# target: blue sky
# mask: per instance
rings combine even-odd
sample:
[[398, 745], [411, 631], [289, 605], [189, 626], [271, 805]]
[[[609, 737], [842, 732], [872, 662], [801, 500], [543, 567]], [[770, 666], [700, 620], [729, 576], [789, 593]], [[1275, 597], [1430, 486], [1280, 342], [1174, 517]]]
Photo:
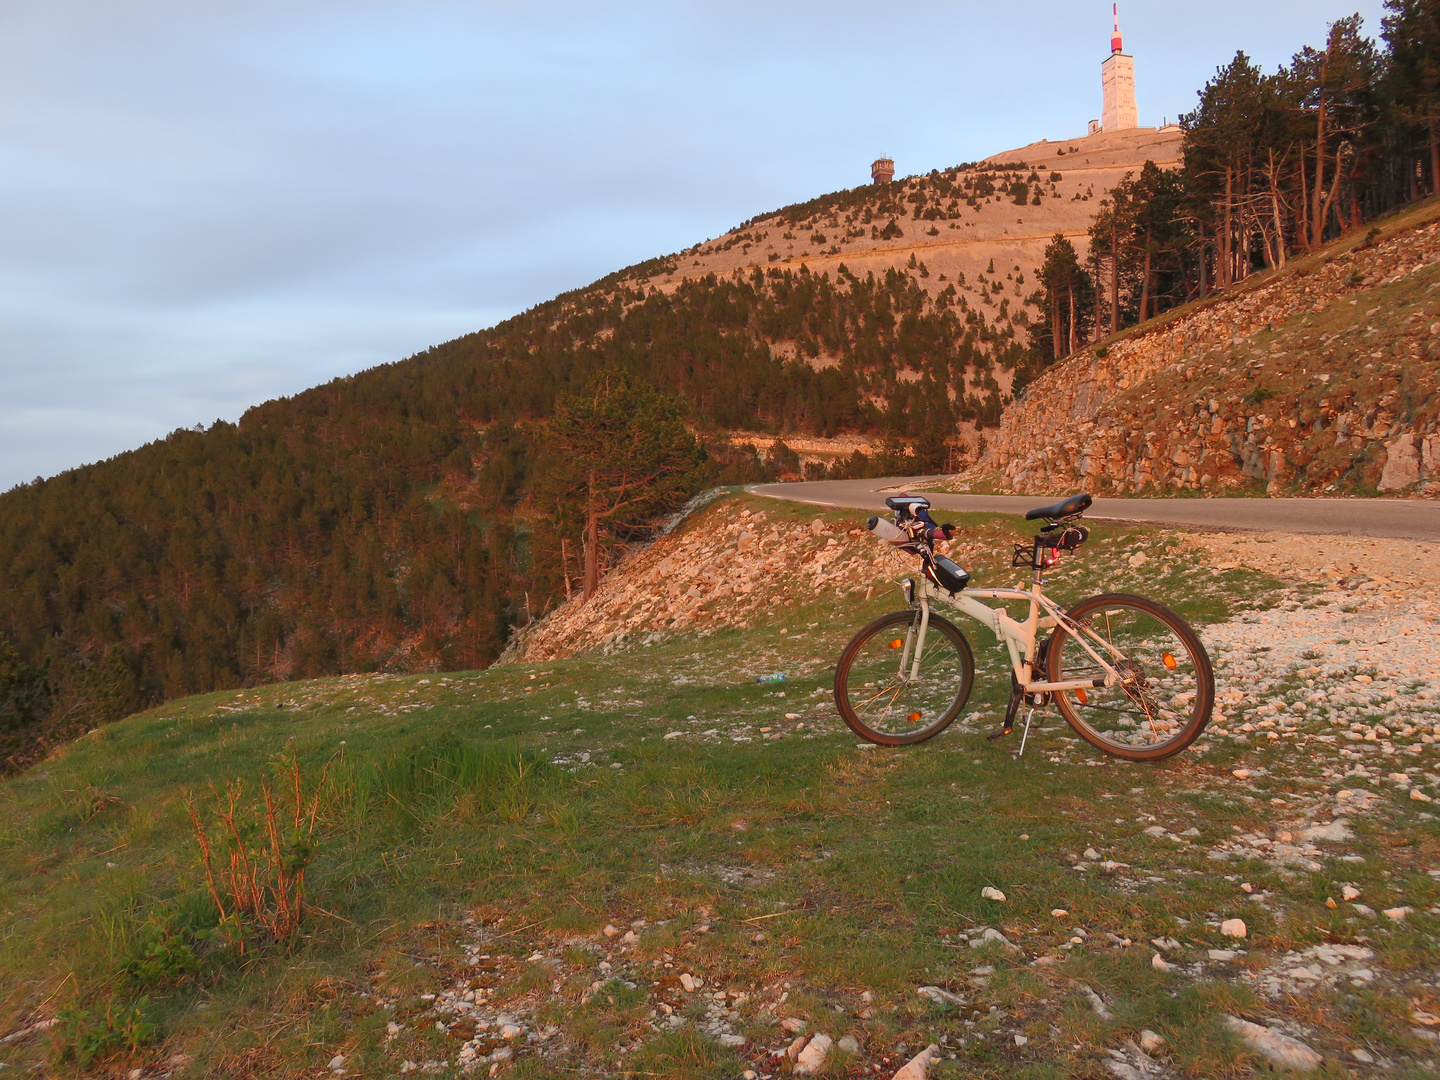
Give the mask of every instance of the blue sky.
[[[0, 0], [0, 488], [109, 456], [184, 426], [235, 418], [251, 404], [406, 355], [487, 325], [622, 266], [708, 238], [759, 212], [868, 180], [868, 162], [886, 152], [902, 174], [955, 164], [1039, 139], [1077, 136], [1099, 111], [1099, 65], [1108, 47], [1110, 4], [1057, 0], [1020, 4], [823, 2], [644, 3], [250, 0]], [[1240, 47], [1268, 69], [1323, 37], [1326, 22], [1358, 9], [1378, 36], [1381, 2], [1277, 0], [1180, 5], [1156, 1], [1121, 5], [1127, 50], [1134, 55], [1141, 123], [1151, 126], [1192, 106], [1196, 89]]]

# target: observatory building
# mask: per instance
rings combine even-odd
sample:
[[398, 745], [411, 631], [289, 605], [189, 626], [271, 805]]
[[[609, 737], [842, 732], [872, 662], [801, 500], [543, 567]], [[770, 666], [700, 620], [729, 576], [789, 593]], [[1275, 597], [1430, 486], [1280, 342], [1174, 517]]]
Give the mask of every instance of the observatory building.
[[895, 170], [893, 158], [885, 157], [880, 157], [873, 162], [871, 168], [872, 181], [876, 184], [887, 184], [892, 181]]
[[1135, 98], [1133, 57], [1123, 52], [1122, 36], [1118, 26], [1118, 3], [1111, 8], [1114, 19], [1110, 54], [1102, 64], [1102, 79], [1103, 101], [1099, 130], [1110, 132], [1138, 128], [1138, 113]]

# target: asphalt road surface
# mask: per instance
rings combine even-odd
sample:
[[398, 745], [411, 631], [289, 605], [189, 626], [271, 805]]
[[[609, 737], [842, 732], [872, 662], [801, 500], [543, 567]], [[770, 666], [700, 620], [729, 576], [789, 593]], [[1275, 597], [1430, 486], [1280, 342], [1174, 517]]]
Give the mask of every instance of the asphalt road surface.
[[[1212, 531], [1236, 530], [1361, 536], [1440, 541], [1440, 501], [1369, 498], [1218, 498], [1156, 499], [1097, 498], [1085, 515], [1090, 519], [1174, 525]], [[875, 479], [752, 485], [748, 490], [759, 495], [830, 507], [850, 507], [870, 511], [884, 510], [885, 497], [937, 477], [892, 477]], [[935, 509], [957, 512], [990, 512], [1023, 515], [1027, 510], [1057, 502], [1062, 496], [1000, 496], [923, 492]]]

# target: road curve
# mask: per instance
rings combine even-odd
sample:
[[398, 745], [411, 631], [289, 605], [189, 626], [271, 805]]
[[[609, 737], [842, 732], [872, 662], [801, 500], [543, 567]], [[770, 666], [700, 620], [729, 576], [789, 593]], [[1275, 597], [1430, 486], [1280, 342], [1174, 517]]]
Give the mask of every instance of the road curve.
[[[1173, 525], [1211, 531], [1240, 530], [1440, 541], [1440, 501], [1369, 498], [1234, 498], [1138, 499], [1097, 497], [1086, 516], [1093, 519]], [[752, 485], [747, 490], [763, 496], [823, 506], [883, 510], [885, 496], [937, 477], [889, 477], [877, 479], [805, 482]], [[1001, 496], [924, 492], [936, 509], [957, 512], [986, 512], [1016, 514], [1057, 501], [1059, 496]]]

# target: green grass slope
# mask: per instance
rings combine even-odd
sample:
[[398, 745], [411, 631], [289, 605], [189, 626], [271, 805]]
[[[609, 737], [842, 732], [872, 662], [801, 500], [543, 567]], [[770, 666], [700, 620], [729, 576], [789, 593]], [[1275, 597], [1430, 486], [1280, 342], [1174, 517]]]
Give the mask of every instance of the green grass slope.
[[[1243, 910], [1256, 952], [1354, 939], [1343, 918], [1324, 904], [1335, 874], [1208, 862], [1202, 844], [1266, 826], [1277, 798], [1302, 785], [1282, 773], [1291, 748], [1214, 743], [1152, 768], [1097, 757], [1051, 716], [1018, 762], [1011, 742], [987, 742], [1009, 688], [1000, 650], [982, 629], [966, 625], [980, 665], [975, 697], [963, 720], [933, 742], [900, 753], [856, 744], [829, 701], [830, 662], [856, 626], [900, 603], [891, 582], [869, 599], [797, 596], [748, 628], [679, 633], [628, 651], [436, 676], [362, 675], [191, 696], [96, 731], [0, 787], [0, 1057], [12, 1074], [206, 1077], [431, 1075], [598, 1076], [736, 1077], [787, 1072], [782, 1052], [797, 1034], [818, 1029], [836, 1039], [824, 1076], [888, 1075], [928, 1043], [942, 1046], [936, 1077], [1090, 1077], [1144, 1028], [1164, 1035], [1170, 1064], [1189, 1077], [1247, 1075], [1255, 1057], [1222, 1028], [1222, 1012], [1323, 1020], [1330, 1055], [1359, 1039], [1400, 1063], [1424, 1059], [1401, 990], [1381, 987], [1343, 999], [1261, 1004], [1238, 976], [1178, 977], [1153, 967], [1151, 938], [1174, 937], [1176, 964], [1225, 946], [1214, 916]], [[251, 933], [244, 953], [216, 927], [184, 798], [213, 808], [212, 785], [244, 777], [251, 793], [293, 747], [310, 781], [330, 762], [309, 886], [313, 906], [295, 937], [272, 944]], [[1075, 600], [1115, 581], [1167, 600], [1202, 624], [1276, 600], [1277, 584], [1238, 568], [1219, 573], [1183, 559], [1176, 538], [1155, 530], [1100, 526], [1053, 590]], [[1432, 956], [1435, 918], [1419, 913], [1371, 942], [1385, 965], [1406, 971]], [[976, 576], [996, 582], [1015, 520], [975, 517], [962, 523], [997, 546]], [[1394, 819], [1434, 857], [1437, 831], [1407, 802]], [[1155, 820], [1203, 838], [1160, 845], [1143, 831]], [[1377, 895], [1384, 886], [1378, 864], [1343, 869]], [[1430, 880], [1414, 866], [1397, 872], [1416, 897]], [[1228, 773], [1241, 755], [1260, 775], [1241, 786]], [[1000, 930], [1023, 952], [981, 942], [984, 927]], [[784, 684], [756, 684], [756, 672], [787, 672]], [[954, 998], [920, 996], [918, 986], [938, 986]], [[1091, 990], [1110, 1004], [1104, 1017], [1091, 1008]], [[1237, 870], [1258, 896], [1240, 896]]]

